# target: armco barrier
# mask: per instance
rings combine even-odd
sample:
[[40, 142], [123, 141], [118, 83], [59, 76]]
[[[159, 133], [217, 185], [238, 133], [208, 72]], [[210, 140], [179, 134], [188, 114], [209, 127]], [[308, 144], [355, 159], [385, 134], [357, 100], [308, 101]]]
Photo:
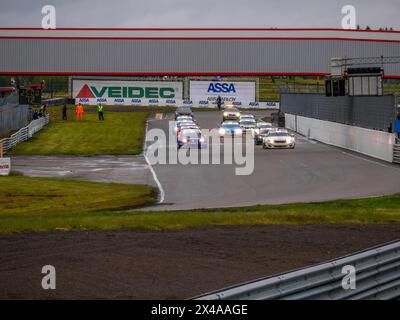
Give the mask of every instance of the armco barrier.
[[33, 121], [29, 123], [26, 127], [22, 128], [11, 136], [11, 137], [0, 140], [0, 144], [2, 144], [4, 152], [6, 152], [17, 145], [19, 143], [27, 140], [31, 138], [34, 134], [42, 129], [49, 121], [49, 115], [47, 114], [46, 116]]
[[[198, 300], [268, 300], [272, 299], [289, 300], [346, 300], [377, 299], [386, 300], [400, 298], [400, 241], [398, 241], [367, 250], [314, 266], [280, 275], [257, 280], [204, 295], [196, 298]], [[347, 266], [354, 267], [356, 289], [343, 289], [342, 281], [347, 274], [343, 268]]]
[[325, 143], [350, 150], [389, 162], [393, 162], [393, 147], [395, 143], [395, 135], [390, 133], [331, 122], [289, 114], [285, 113], [285, 119], [286, 127], [312, 139]]

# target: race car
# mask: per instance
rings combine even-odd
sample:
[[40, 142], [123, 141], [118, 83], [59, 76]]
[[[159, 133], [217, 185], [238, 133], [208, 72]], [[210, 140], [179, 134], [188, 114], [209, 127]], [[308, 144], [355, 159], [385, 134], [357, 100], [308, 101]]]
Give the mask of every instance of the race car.
[[177, 137], [177, 141], [178, 149], [182, 148], [184, 146], [191, 147], [195, 147], [199, 149], [206, 145], [206, 140], [205, 138], [202, 134], [200, 129], [198, 128], [183, 128], [179, 133]]
[[219, 134], [221, 138], [223, 138], [227, 136], [234, 137], [241, 137], [243, 132], [239, 124], [239, 122], [230, 120], [229, 120], [221, 123], [221, 125], [219, 129]]
[[174, 131], [177, 132], [179, 131], [182, 126], [186, 125], [193, 126], [197, 126], [197, 124], [193, 121], [195, 120], [189, 119], [182, 119], [180, 120], [175, 122], [174, 125]]
[[294, 149], [295, 147], [295, 143], [296, 143], [294, 135], [289, 134], [286, 129], [285, 131], [281, 130], [281, 131], [272, 132], [263, 138], [263, 149], [281, 148]]
[[175, 119], [177, 119], [177, 117], [182, 116], [193, 116], [193, 115], [192, 111], [190, 107], [178, 107], [175, 112]]
[[181, 121], [190, 120], [194, 122], [195, 122], [195, 121], [192, 115], [181, 115], [177, 116], [175, 120], [177, 121]]
[[229, 107], [225, 109], [223, 113], [223, 121], [228, 120], [236, 120], [236, 121], [240, 119], [240, 112], [237, 108], [231, 107]]
[[250, 133], [254, 135], [254, 132], [256, 128], [256, 122], [254, 119], [246, 118], [239, 121], [240, 128], [241, 127], [244, 134]]
[[270, 132], [276, 132], [275, 128], [270, 124], [265, 123], [264, 125], [258, 125], [256, 129], [254, 131], [254, 140], [256, 145], [261, 145], [263, 142], [263, 138], [267, 136]]
[[239, 121], [246, 120], [255, 120], [255, 119], [254, 115], [246, 114], [242, 115], [244, 114], [240, 115], [240, 117]]
[[272, 124], [270, 122], [266, 122], [262, 120], [258, 120], [257, 123], [257, 128], [266, 127], [272, 127]]

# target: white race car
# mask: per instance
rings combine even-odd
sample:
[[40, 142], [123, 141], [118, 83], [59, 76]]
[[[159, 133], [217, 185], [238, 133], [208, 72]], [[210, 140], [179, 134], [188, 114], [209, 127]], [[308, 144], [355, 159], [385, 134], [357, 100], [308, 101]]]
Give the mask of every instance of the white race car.
[[233, 120], [238, 121], [240, 117], [241, 113], [240, 112], [237, 108], [232, 107], [228, 107], [224, 110], [223, 115], [223, 121], [228, 120]]
[[263, 138], [263, 148], [265, 149], [282, 148], [290, 149], [294, 149], [296, 143], [294, 135], [289, 134], [286, 129], [285, 131], [281, 130], [282, 131], [271, 132]]

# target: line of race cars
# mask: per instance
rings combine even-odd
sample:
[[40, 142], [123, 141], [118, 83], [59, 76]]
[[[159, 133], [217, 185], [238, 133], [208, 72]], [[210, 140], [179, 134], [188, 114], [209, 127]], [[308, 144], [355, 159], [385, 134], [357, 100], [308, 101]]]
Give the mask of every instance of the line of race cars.
[[[256, 119], [254, 115], [248, 114], [242, 114], [240, 110], [231, 106], [227, 106], [223, 112], [223, 119], [217, 131], [222, 142], [226, 137], [237, 138], [242, 138], [246, 135], [251, 135], [256, 145], [262, 145], [264, 149], [284, 148], [289, 149], [294, 149], [296, 144], [295, 136], [291, 134], [285, 129], [274, 127], [272, 124], [261, 119]], [[197, 123], [191, 110], [189, 107], [181, 107], [176, 110], [174, 127], [177, 137], [177, 141], [178, 149], [185, 145], [200, 148], [204, 147], [206, 143], [206, 139]]]
[[189, 107], [178, 107], [175, 113], [175, 118], [174, 129], [177, 138], [177, 142], [178, 150], [184, 146], [192, 147], [196, 147], [200, 149], [206, 145], [206, 140], [202, 133], [201, 129], [197, 123], [191, 110]]

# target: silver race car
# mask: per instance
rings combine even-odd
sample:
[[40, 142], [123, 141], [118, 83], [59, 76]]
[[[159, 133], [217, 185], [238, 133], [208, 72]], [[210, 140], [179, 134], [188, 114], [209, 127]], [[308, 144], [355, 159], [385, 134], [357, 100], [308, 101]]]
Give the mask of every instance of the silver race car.
[[241, 113], [240, 112], [237, 108], [231, 107], [229, 106], [224, 110], [223, 115], [223, 121], [228, 120], [233, 120], [238, 121], [240, 118]]
[[263, 137], [263, 148], [265, 149], [282, 148], [290, 149], [294, 149], [296, 143], [294, 135], [289, 134], [286, 130], [277, 130], [279, 131], [271, 132], [267, 135]]

